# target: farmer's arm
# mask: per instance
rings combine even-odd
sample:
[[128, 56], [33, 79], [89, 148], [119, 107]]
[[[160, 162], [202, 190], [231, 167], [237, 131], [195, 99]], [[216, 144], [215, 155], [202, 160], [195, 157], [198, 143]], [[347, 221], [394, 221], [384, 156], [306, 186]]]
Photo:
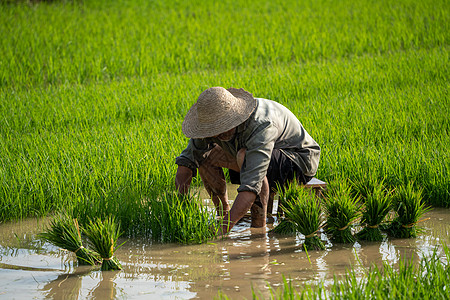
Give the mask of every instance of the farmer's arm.
[[179, 193], [184, 195], [188, 192], [193, 175], [193, 171], [189, 168], [185, 166], [179, 165], [177, 171], [175, 180], [175, 184], [176, 188]]
[[176, 163], [178, 167], [175, 179], [175, 185], [177, 190], [182, 194], [187, 193], [191, 183], [192, 177], [196, 176], [197, 169], [199, 166], [199, 161], [204, 153], [209, 149], [209, 141], [202, 139], [190, 139], [187, 146], [176, 159]]
[[224, 234], [228, 232], [246, 213], [250, 209], [256, 198], [256, 193], [248, 191], [242, 191], [244, 192], [239, 192], [229, 213], [225, 215], [223, 221], [221, 230], [223, 230], [218, 234]]

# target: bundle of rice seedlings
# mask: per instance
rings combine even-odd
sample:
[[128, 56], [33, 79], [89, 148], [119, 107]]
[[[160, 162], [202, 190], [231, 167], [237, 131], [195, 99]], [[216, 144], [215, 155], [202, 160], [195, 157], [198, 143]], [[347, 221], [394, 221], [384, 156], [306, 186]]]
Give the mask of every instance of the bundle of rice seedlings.
[[83, 247], [80, 229], [77, 219], [73, 219], [67, 214], [57, 216], [54, 220], [52, 220], [46, 232], [40, 233], [39, 237], [48, 242], [56, 246], [75, 253], [79, 265], [95, 265], [96, 263], [100, 263], [100, 256], [95, 252]]
[[352, 196], [357, 197], [364, 201], [366, 199], [373, 193], [376, 188], [377, 190], [380, 186], [384, 186], [384, 178], [380, 180], [380, 179], [374, 177], [369, 175], [369, 176], [352, 180], [349, 180], [350, 184], [350, 188]]
[[324, 202], [327, 220], [326, 223], [326, 228], [327, 232], [332, 234], [331, 239], [338, 243], [352, 243], [356, 241], [351, 230], [351, 226], [355, 220], [359, 218], [360, 214], [360, 209], [359, 198], [351, 195], [350, 187], [348, 186], [346, 181], [341, 181], [335, 186], [330, 187]]
[[203, 243], [211, 239], [215, 238], [221, 224], [216, 220], [215, 211], [208, 211], [208, 208], [202, 204], [198, 196], [180, 195], [173, 192], [169, 191], [164, 193], [157, 198], [150, 201], [150, 222], [151, 236], [153, 240], [164, 242], [174, 242], [186, 244], [199, 243]]
[[412, 183], [408, 183], [408, 185], [399, 187], [394, 197], [393, 206], [396, 213], [396, 216], [392, 222], [387, 228], [388, 234], [394, 237], [403, 238], [417, 237], [418, 228], [416, 228], [416, 224], [421, 221], [420, 219], [423, 215], [432, 208], [426, 206], [422, 199], [422, 189], [415, 190]]
[[305, 240], [304, 245], [306, 249], [311, 249], [322, 250], [326, 248], [317, 234], [323, 225], [322, 216], [322, 210], [319, 202], [315, 199], [313, 194], [311, 194], [301, 186], [294, 182], [289, 184], [285, 192], [281, 195], [285, 203], [281, 204], [285, 215], [286, 220], [294, 224], [295, 226], [295, 230], [305, 235]]
[[364, 227], [357, 235], [358, 239], [370, 241], [381, 241], [383, 238], [381, 234], [380, 225], [384, 220], [386, 216], [389, 212], [391, 208], [392, 199], [390, 193], [386, 192], [382, 184], [377, 185], [379, 186], [374, 186], [372, 193], [367, 195], [367, 197], [365, 200], [365, 206], [364, 210], [362, 214], [361, 223]]
[[120, 229], [120, 224], [117, 224], [113, 217], [110, 217], [105, 220], [97, 219], [94, 221], [90, 221], [84, 230], [84, 232], [88, 238], [90, 246], [97, 251], [100, 255], [102, 259], [101, 271], [112, 270], [121, 270], [122, 266], [116, 257], [114, 257], [114, 253], [121, 245], [117, 246], [117, 241], [121, 234]]
[[270, 231], [270, 232], [283, 235], [292, 235], [296, 233], [296, 226], [294, 223], [287, 219], [284, 219], [280, 221], [280, 222], [276, 227], [271, 230]]
[[[285, 203], [289, 200], [292, 199], [296, 199], [300, 197], [304, 194], [305, 189], [295, 181], [290, 182], [284, 186], [277, 184], [277, 190], [279, 193], [279, 197], [278, 210], [277, 212], [278, 216], [284, 216], [283, 205]], [[283, 224], [280, 222], [278, 226], [284, 226], [288, 224]]]

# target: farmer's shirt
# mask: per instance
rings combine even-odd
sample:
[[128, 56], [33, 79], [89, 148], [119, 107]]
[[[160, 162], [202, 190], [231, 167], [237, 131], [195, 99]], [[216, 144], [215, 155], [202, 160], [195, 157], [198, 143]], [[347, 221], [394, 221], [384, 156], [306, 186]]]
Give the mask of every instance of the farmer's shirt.
[[256, 97], [257, 106], [248, 119], [237, 127], [235, 136], [229, 141], [222, 141], [217, 138], [190, 139], [187, 146], [176, 159], [176, 164], [188, 167], [196, 174], [196, 170], [203, 160], [207, 157], [208, 153], [216, 144], [235, 157], [241, 148], [246, 148], [246, 154], [240, 174], [240, 185], [237, 192], [250, 191], [257, 194], [261, 191], [262, 181], [266, 175], [273, 149], [279, 149], [301, 169], [306, 176], [315, 176], [318, 167], [320, 156], [320, 147], [306, 131], [294, 114], [282, 105], [274, 101]]

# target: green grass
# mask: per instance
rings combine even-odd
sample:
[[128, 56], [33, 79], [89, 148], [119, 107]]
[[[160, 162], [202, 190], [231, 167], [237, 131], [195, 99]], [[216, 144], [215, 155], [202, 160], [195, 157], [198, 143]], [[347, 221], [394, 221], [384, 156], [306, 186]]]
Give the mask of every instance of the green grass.
[[449, 64], [450, 8], [444, 0], [411, 1], [275, 1], [248, 3], [244, 1], [203, 1], [199, 3], [178, 1], [99, 1], [0, 4], [0, 222], [32, 216], [42, 216], [67, 207], [86, 218], [115, 215], [127, 235], [147, 233], [150, 220], [146, 199], [159, 199], [164, 191], [174, 189], [175, 158], [188, 142], [181, 133], [181, 121], [202, 90], [211, 86], [244, 87], [256, 96], [276, 100], [291, 109], [322, 148], [318, 177], [328, 182], [341, 177], [356, 181], [369, 177], [383, 181], [389, 190], [414, 182], [415, 188], [423, 188], [423, 201], [434, 206], [450, 206], [449, 111], [450, 106], [448, 94]]

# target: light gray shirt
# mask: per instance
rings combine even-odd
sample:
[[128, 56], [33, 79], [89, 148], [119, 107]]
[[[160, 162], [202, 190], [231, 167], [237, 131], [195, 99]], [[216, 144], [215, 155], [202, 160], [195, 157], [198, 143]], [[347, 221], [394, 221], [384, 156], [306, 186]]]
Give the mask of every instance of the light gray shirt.
[[247, 148], [244, 164], [241, 169], [240, 176], [241, 184], [237, 191], [251, 191], [259, 194], [262, 185], [262, 181], [266, 175], [273, 149], [279, 149], [296, 164], [308, 176], [315, 176], [320, 158], [320, 147], [306, 131], [294, 114], [282, 105], [274, 101], [256, 97], [257, 104], [256, 109], [246, 121], [237, 127], [235, 136], [229, 141], [222, 141], [216, 138], [190, 139], [188, 145], [176, 159], [176, 164], [188, 167], [195, 171], [199, 166], [204, 158], [204, 154], [217, 144], [235, 157], [240, 148]]

